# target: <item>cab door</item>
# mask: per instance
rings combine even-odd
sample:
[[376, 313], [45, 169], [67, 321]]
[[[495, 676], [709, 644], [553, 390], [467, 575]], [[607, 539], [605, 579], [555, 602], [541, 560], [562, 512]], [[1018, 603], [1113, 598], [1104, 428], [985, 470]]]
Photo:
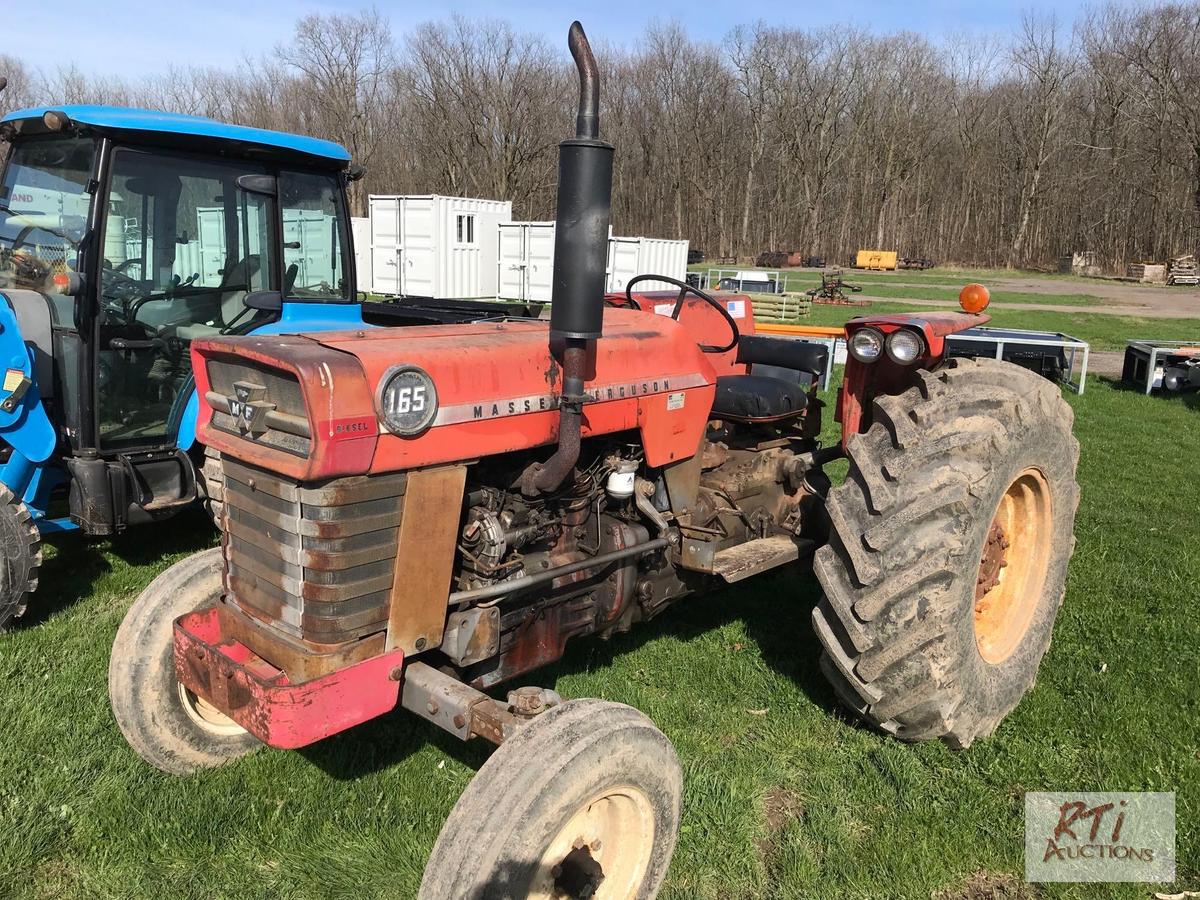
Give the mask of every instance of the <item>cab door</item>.
[[[259, 313], [245, 306], [244, 299], [252, 292], [279, 289], [274, 197], [241, 189], [239, 178], [269, 175], [263, 167], [254, 163], [208, 159], [120, 147], [113, 150], [102, 247], [123, 247], [123, 260], [106, 255], [100, 267], [94, 402], [97, 444], [100, 454], [124, 469], [130, 511], [161, 512], [194, 500], [196, 473], [190, 459], [175, 447], [182, 417], [194, 388], [189, 347], [194, 339], [233, 332], [251, 325]], [[121, 497], [114, 497], [114, 509], [119, 516], [124, 507]]]
[[238, 177], [265, 172], [254, 164], [207, 160], [121, 148], [113, 152], [103, 247], [124, 246], [126, 259], [103, 259], [100, 280], [100, 322], [97, 352], [96, 406], [98, 446], [101, 452], [174, 447], [181, 404], [191, 379], [189, 345], [193, 339], [233, 331], [253, 314], [242, 302], [251, 292], [271, 289], [276, 279], [268, 234], [275, 211], [271, 197], [241, 190]]

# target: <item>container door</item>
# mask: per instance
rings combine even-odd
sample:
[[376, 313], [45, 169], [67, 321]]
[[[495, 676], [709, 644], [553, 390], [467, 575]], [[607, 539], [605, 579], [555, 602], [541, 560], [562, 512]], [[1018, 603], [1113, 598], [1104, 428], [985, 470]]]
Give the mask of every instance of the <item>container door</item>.
[[375, 293], [386, 295], [398, 295], [401, 291], [400, 263], [402, 254], [400, 218], [401, 200], [396, 197], [377, 197], [370, 200], [370, 252], [371, 260], [369, 289]]
[[552, 292], [555, 231], [553, 225], [536, 224], [527, 226], [526, 249], [526, 275], [527, 291], [524, 299], [530, 302], [550, 303]]
[[434, 210], [436, 201], [430, 198], [404, 198], [401, 209], [402, 239], [400, 293], [405, 296], [426, 297], [435, 297], [435, 255], [437, 242]]
[[284, 248], [283, 260], [285, 271], [290, 271], [292, 265], [296, 265], [296, 276], [293, 280], [294, 284], [307, 285], [331, 271], [334, 234], [334, 219], [317, 210], [285, 209], [283, 216]]
[[[197, 217], [199, 244], [199, 264], [200, 282], [206, 284], [220, 283], [221, 275], [226, 259], [224, 210], [220, 207], [205, 207], [197, 210]], [[175, 272], [184, 278], [193, 273]]]
[[[607, 290], [611, 292], [623, 292], [627, 283], [642, 272], [638, 271], [640, 260], [640, 241], [635, 238], [624, 238], [614, 237], [609, 239]], [[639, 284], [638, 290], [648, 290], [652, 287], [647, 284]]]
[[498, 295], [499, 299], [523, 301], [528, 300], [526, 274], [526, 236], [528, 232], [527, 226], [516, 224], [500, 224], [498, 231]]

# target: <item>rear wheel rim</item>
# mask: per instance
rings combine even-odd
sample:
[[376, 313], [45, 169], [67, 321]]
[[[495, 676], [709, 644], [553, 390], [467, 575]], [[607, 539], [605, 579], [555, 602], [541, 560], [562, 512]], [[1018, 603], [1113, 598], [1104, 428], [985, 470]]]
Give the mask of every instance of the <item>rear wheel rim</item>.
[[644, 792], [630, 785], [604, 789], [581, 805], [552, 839], [539, 864], [528, 896], [540, 900], [589, 897], [595, 900], [623, 900], [628, 897], [636, 896], [649, 868], [654, 846], [655, 820], [653, 806]]
[[1026, 635], [1043, 594], [1052, 546], [1053, 508], [1049, 483], [1040, 468], [1029, 467], [1017, 474], [1002, 496], [991, 524], [981, 558], [975, 601], [974, 629], [979, 655], [990, 665], [999, 665], [1012, 656]]
[[221, 737], [232, 737], [245, 734], [245, 729], [206, 700], [190, 691], [181, 683], [177, 682], [181, 705], [190, 720], [205, 732]]

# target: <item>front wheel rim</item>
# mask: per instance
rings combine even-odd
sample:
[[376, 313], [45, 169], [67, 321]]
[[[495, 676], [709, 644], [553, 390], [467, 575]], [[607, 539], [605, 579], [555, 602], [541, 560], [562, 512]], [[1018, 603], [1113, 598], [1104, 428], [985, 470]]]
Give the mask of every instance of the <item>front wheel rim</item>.
[[1044, 591], [1052, 547], [1053, 507], [1049, 483], [1040, 468], [1028, 467], [1017, 474], [1001, 498], [986, 537], [977, 579], [974, 618], [974, 629], [979, 655], [990, 665], [999, 665], [1012, 656], [1028, 631]]
[[189, 719], [202, 730], [215, 736], [226, 738], [246, 734], [245, 729], [206, 700], [192, 692], [181, 683], [177, 682], [180, 702]]
[[554, 835], [540, 861], [528, 896], [540, 900], [589, 897], [595, 900], [623, 900], [636, 895], [646, 876], [652, 858], [655, 833], [654, 807], [644, 792], [632, 786], [621, 786], [603, 790], [581, 805], [561, 829]]

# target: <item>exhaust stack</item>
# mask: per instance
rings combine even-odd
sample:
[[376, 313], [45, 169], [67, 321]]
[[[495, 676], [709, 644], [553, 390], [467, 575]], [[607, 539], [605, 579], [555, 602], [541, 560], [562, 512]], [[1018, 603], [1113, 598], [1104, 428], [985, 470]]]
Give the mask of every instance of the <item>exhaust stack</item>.
[[568, 43], [579, 74], [579, 100], [575, 137], [560, 142], [551, 318], [551, 343], [562, 340], [562, 375], [558, 447], [549, 461], [531, 464], [521, 476], [520, 488], [528, 497], [556, 490], [571, 472], [579, 458], [588, 344], [602, 335], [612, 180], [613, 146], [599, 139], [599, 73], [582, 24], [575, 20], [569, 29]]
[[599, 139], [599, 73], [589, 43], [580, 23], [576, 21], [570, 27], [568, 43], [579, 74], [579, 99], [575, 137], [559, 143], [559, 156], [554, 267], [552, 290], [551, 327], [554, 335], [566, 338], [593, 339], [601, 337], [612, 185], [613, 146]]

